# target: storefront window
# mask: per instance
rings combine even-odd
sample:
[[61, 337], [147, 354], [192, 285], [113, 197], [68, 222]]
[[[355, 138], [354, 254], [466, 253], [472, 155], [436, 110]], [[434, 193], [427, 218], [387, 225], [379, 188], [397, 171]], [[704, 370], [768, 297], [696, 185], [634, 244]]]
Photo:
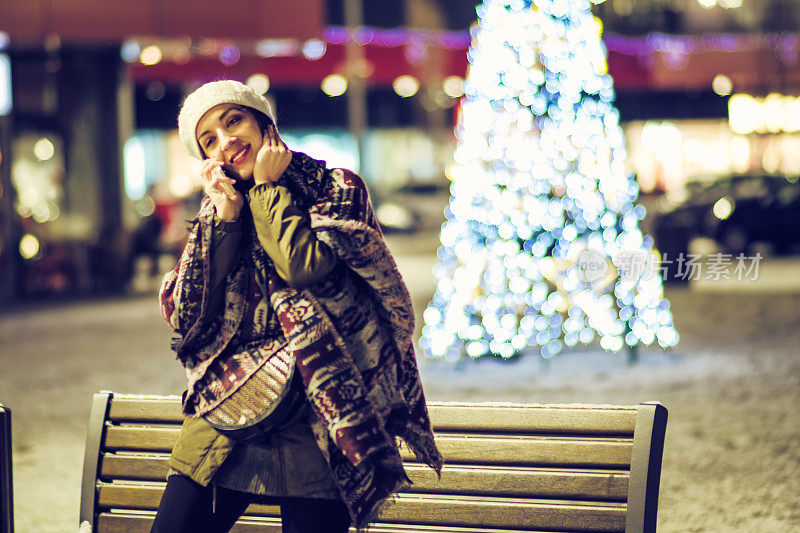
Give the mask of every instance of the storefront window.
[[64, 171], [64, 164], [62, 144], [58, 137], [48, 132], [23, 133], [15, 139], [13, 150], [12, 182], [16, 190], [17, 201], [15, 208], [21, 217], [39, 223], [52, 222], [60, 217], [64, 193], [63, 185]]
[[64, 182], [65, 173], [63, 141], [59, 136], [50, 131], [29, 131], [21, 133], [15, 138], [12, 146], [13, 160], [11, 171], [11, 180], [16, 193], [15, 209], [19, 215], [21, 234], [17, 252], [24, 262], [19, 292], [24, 296], [68, 293], [79, 289], [86, 271], [86, 249], [79, 244], [80, 234], [87, 232], [85, 225], [77, 224], [63, 212], [66, 202]]

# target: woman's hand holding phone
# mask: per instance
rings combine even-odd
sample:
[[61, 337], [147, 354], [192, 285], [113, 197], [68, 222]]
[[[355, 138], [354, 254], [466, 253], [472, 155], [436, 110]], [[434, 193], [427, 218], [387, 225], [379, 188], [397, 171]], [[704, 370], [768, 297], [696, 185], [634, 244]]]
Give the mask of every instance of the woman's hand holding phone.
[[292, 153], [286, 146], [280, 138], [274, 125], [268, 127], [263, 136], [263, 143], [257, 154], [254, 170], [254, 179], [257, 184], [274, 182], [278, 180], [289, 165], [292, 157]]
[[210, 197], [216, 209], [217, 215], [220, 219], [227, 222], [231, 222], [237, 219], [244, 203], [244, 199], [242, 195], [233, 188], [234, 180], [226, 176], [222, 168], [222, 163], [213, 159], [207, 159], [203, 161], [201, 169], [201, 176], [206, 194]]

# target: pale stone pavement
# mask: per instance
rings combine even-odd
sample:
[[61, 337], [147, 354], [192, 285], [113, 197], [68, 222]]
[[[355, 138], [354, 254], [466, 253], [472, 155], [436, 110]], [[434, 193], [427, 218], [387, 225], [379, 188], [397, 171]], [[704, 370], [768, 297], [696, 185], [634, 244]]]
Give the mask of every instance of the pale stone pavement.
[[[659, 512], [659, 532], [712, 531], [756, 531], [787, 532], [800, 530], [800, 415], [796, 406], [800, 405], [800, 294], [795, 285], [800, 262], [776, 262], [773, 269], [785, 277], [755, 290], [706, 290], [700, 287], [667, 290], [682, 343], [671, 353], [644, 349], [641, 365], [627, 367], [623, 357], [593, 352], [556, 358], [549, 366], [532, 359], [506, 365], [491, 361], [454, 367], [440, 362], [420, 361], [427, 396], [435, 400], [514, 401], [545, 403], [633, 403], [659, 399], [670, 409]], [[153, 292], [132, 297], [43, 305], [26, 305], [0, 312], [0, 401], [13, 408], [16, 529], [19, 533], [71, 532], [77, 529], [80, 479], [91, 393], [104, 389], [128, 393], [181, 394], [184, 375], [169, 348], [170, 330], [161, 319]], [[418, 315], [431, 296], [434, 236], [388, 237], [414, 298]]]

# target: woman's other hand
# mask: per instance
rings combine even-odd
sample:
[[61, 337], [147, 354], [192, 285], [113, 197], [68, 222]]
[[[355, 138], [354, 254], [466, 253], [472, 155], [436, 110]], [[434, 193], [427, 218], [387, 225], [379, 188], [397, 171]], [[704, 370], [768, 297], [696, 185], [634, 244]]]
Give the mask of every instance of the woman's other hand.
[[222, 169], [222, 162], [212, 159], [205, 159], [202, 164], [201, 173], [205, 192], [211, 199], [215, 207], [218, 218], [226, 222], [231, 222], [237, 219], [244, 203], [244, 199], [242, 195], [233, 188], [234, 180], [225, 175]]
[[286, 146], [279, 137], [277, 131], [274, 126], [270, 126], [264, 134], [263, 144], [257, 154], [254, 170], [254, 179], [257, 184], [273, 182], [277, 181], [289, 165], [292, 157], [292, 153]]

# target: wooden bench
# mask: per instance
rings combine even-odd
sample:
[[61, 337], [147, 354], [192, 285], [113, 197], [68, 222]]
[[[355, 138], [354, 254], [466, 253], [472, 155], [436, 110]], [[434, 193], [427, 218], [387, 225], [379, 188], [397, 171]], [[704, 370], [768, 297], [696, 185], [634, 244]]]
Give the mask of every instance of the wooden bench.
[[[667, 417], [667, 408], [655, 402], [633, 406], [458, 404], [430, 402], [429, 407], [439, 447], [446, 459], [441, 480], [404, 448], [407, 473], [415, 484], [399, 494], [396, 501], [369, 530], [376, 533], [426, 532], [503, 533], [526, 531], [655, 532], [661, 462]], [[148, 532], [164, 486], [168, 455], [177, 437], [182, 419], [178, 397], [131, 396], [104, 392], [94, 395], [83, 475], [80, 520], [92, 523], [94, 533]], [[280, 532], [279, 507], [252, 504], [232, 531], [237, 533]]]
[[13, 493], [12, 460], [11, 415], [10, 409], [0, 404], [0, 533], [13, 533], [14, 528], [13, 517]]

